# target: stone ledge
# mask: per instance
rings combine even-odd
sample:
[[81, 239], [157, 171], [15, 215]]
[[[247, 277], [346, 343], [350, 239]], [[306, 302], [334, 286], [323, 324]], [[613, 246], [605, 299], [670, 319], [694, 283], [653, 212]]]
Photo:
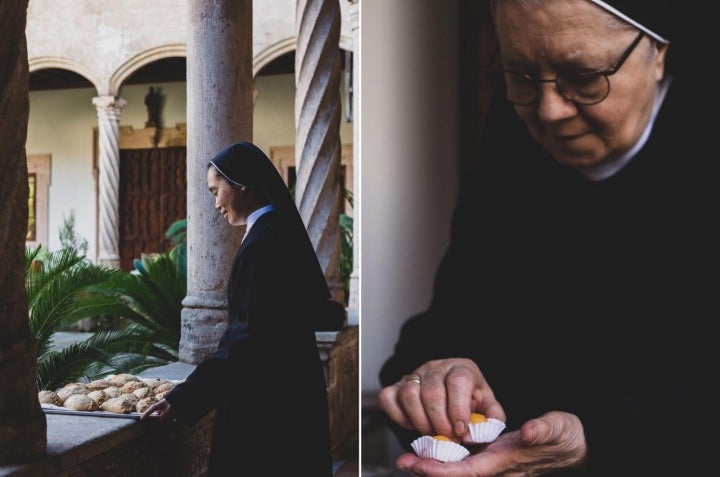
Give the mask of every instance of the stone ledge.
[[89, 467], [89, 463], [112, 451], [122, 448], [127, 448], [129, 443], [140, 441], [169, 442], [171, 424], [156, 422], [140, 423], [135, 419], [47, 414], [47, 456], [40, 460], [20, 465], [0, 467], [0, 477], [53, 477], [65, 475], [92, 475], [84, 473], [77, 473], [77, 469]]
[[[133, 469], [132, 476], [150, 475], [157, 476], [160, 469], [175, 465], [171, 457], [166, 463], [160, 458], [155, 464], [142, 463], [146, 460], [152, 461], [152, 454], [170, 457], [173, 452], [173, 442], [176, 438], [175, 425], [153, 420], [140, 422], [136, 420], [123, 417], [100, 417], [77, 415], [47, 414], [47, 437], [46, 456], [40, 460], [18, 465], [0, 467], [0, 477], [25, 477], [90, 476], [94, 475], [90, 469], [102, 462], [102, 466], [109, 470], [97, 475], [109, 476], [122, 474], [128, 470], [128, 466], [141, 467]], [[178, 362], [149, 370], [138, 375], [145, 378], [156, 377], [171, 379], [183, 379], [194, 369], [193, 365]], [[136, 463], [111, 462], [107, 460], [119, 460], [125, 457], [138, 459]], [[149, 459], [142, 459], [146, 451]], [[116, 468], [118, 473], [114, 474], [111, 468]]]
[[[179, 422], [168, 423], [157, 420], [142, 421], [120, 417], [101, 417], [78, 415], [47, 414], [47, 455], [39, 460], [23, 464], [8, 466], [0, 466], [0, 477], [95, 477], [99, 475], [106, 477], [143, 477], [204, 475], [214, 416], [212, 412], [191, 429]], [[185, 379], [196, 366], [191, 364], [177, 362], [167, 365], [150, 369], [138, 375], [144, 378], [163, 378], [175, 380]], [[327, 368], [331, 352], [340, 332], [317, 332], [316, 337], [324, 364]], [[355, 461], [345, 462], [341, 460], [335, 463], [352, 474]]]

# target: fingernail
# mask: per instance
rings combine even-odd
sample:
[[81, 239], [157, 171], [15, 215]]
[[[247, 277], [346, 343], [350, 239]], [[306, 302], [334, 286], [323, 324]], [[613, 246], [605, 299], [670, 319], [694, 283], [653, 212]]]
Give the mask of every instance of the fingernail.
[[466, 425], [463, 421], [456, 421], [454, 425], [454, 431], [457, 436], [460, 437], [464, 436], [467, 430]]

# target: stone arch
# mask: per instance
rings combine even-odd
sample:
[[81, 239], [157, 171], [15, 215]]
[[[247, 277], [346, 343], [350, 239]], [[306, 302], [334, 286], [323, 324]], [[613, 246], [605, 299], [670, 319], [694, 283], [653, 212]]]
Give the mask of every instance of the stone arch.
[[256, 54], [253, 59], [253, 77], [255, 77], [260, 70], [267, 65], [284, 54], [295, 50], [297, 45], [297, 39], [294, 37], [290, 37], [279, 41], [269, 46]]
[[183, 44], [170, 44], [156, 47], [142, 52], [131, 58], [119, 67], [108, 80], [107, 94], [119, 96], [123, 83], [135, 72], [140, 68], [154, 61], [165, 58], [182, 56], [187, 57], [187, 45]]
[[36, 57], [28, 60], [29, 68], [29, 72], [32, 73], [44, 69], [55, 68], [68, 70], [80, 75], [89, 81], [98, 92], [99, 90], [100, 81], [95, 76], [92, 71], [76, 61], [61, 57]]

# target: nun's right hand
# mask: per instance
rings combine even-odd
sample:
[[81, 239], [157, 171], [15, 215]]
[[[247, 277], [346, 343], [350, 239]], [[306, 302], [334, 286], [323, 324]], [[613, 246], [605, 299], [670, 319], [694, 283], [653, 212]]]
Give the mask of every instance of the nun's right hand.
[[174, 411], [170, 403], [165, 399], [161, 399], [161, 400], [153, 404], [144, 411], [141, 415], [140, 420], [144, 420], [156, 413], [158, 418], [162, 421], [166, 421], [171, 419], [174, 415]]

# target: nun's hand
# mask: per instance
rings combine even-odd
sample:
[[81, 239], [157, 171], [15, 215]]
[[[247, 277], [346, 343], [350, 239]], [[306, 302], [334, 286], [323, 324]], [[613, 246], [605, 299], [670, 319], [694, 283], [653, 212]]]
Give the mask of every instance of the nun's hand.
[[429, 361], [419, 367], [396, 383], [381, 389], [378, 395], [379, 406], [392, 421], [407, 429], [413, 429], [424, 435], [441, 434], [448, 437], [460, 439], [467, 433], [471, 412], [479, 412], [493, 418], [505, 421], [505, 413], [476, 363], [466, 358], [449, 358]]
[[174, 417], [174, 411], [170, 403], [165, 399], [161, 399], [161, 400], [153, 404], [144, 411], [141, 415], [140, 420], [145, 420], [150, 416], [156, 413], [161, 421], [165, 421], [169, 420]]
[[501, 434], [496, 440], [489, 444], [469, 447], [471, 454], [459, 462], [442, 462], [432, 459], [423, 459], [412, 453], [403, 454], [397, 458], [396, 465], [399, 469], [412, 475], [419, 475], [427, 477], [463, 477], [471, 475], [477, 477], [499, 477], [538, 476], [557, 471], [579, 468], [587, 458], [587, 448], [583, 427], [577, 416], [569, 413], [553, 411], [524, 423], [520, 429]]

